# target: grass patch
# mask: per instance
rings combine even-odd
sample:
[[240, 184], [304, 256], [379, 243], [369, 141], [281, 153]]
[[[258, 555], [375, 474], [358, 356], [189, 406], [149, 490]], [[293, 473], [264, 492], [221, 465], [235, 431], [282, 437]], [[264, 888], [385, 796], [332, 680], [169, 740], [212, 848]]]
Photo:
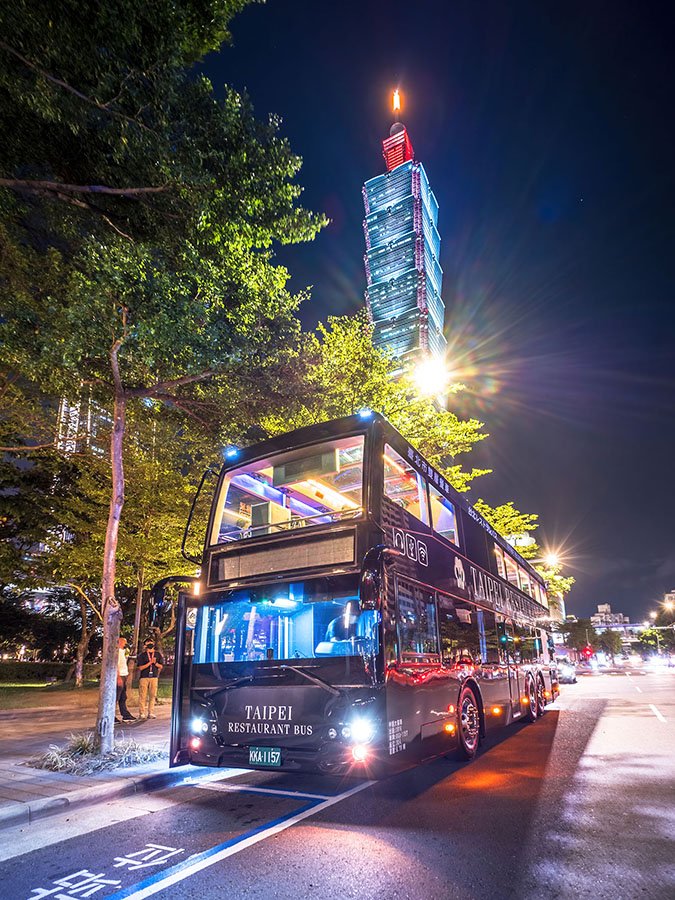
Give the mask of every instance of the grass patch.
[[0, 710], [37, 707], [53, 705], [56, 699], [56, 705], [60, 705], [57, 700], [62, 696], [65, 703], [67, 699], [64, 695], [74, 694], [86, 702], [88, 698], [92, 696], [91, 691], [98, 689], [98, 682], [85, 683], [82, 689], [76, 689], [74, 682], [47, 683], [43, 681], [37, 682], [6, 682], [0, 683]]
[[110, 753], [102, 754], [96, 752], [96, 735], [92, 732], [84, 732], [70, 735], [65, 746], [50, 745], [46, 753], [29, 760], [27, 764], [35, 768], [81, 776], [86, 776], [116, 769], [145, 764], [168, 758], [168, 751], [152, 747], [144, 747], [133, 739], [116, 739], [115, 747]]

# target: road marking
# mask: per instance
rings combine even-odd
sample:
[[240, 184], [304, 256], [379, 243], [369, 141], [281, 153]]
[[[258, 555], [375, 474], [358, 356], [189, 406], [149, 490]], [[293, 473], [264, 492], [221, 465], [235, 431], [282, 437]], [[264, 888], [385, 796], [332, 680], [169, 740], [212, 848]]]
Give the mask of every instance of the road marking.
[[666, 719], [662, 714], [656, 707], [655, 705], [651, 704], [650, 703], [650, 708], [659, 721], [663, 722], [664, 724], [667, 720]]
[[266, 824], [248, 833], [204, 851], [165, 871], [111, 895], [107, 900], [142, 900], [203, 870], [233, 855], [286, 829], [308, 817], [312, 816], [374, 784], [374, 781], [366, 781], [350, 790], [321, 802], [312, 802], [298, 811]]
[[197, 785], [200, 789], [227, 792], [259, 793], [269, 795], [277, 795], [300, 799], [326, 800], [331, 799], [331, 795], [324, 795], [268, 788], [263, 788], [244, 785], [230, 785], [222, 784], [217, 783], [206, 783]]
[[635, 686], [636, 691], [642, 693], [642, 689], [638, 686]]

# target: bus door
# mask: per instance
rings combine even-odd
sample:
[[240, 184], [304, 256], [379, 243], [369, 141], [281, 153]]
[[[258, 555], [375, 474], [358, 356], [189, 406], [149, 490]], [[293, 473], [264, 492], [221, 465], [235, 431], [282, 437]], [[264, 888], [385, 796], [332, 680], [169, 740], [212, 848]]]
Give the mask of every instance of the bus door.
[[197, 612], [197, 607], [189, 605], [189, 595], [180, 592], [178, 598], [176, 625], [176, 637], [173, 682], [173, 690], [169, 766], [174, 767], [189, 763], [188, 747], [190, 716], [190, 693], [191, 673], [194, 654], [194, 634]]

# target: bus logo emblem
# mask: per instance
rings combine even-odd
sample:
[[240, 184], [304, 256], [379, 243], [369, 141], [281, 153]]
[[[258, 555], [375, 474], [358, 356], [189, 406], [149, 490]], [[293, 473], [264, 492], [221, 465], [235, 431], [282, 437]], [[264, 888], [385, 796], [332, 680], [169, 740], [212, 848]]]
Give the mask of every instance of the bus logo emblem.
[[464, 567], [461, 559], [456, 556], [454, 566], [454, 572], [457, 583], [457, 587], [462, 590], [466, 590], [466, 577]]

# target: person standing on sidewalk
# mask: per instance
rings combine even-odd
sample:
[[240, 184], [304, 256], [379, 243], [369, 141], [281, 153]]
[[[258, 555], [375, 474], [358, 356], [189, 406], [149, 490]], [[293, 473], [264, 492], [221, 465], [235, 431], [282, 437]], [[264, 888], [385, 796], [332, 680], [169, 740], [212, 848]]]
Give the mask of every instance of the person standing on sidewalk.
[[127, 693], [128, 667], [126, 654], [125, 650], [127, 642], [126, 638], [120, 637], [118, 643], [118, 659], [117, 682], [117, 701], [122, 719], [124, 723], [135, 721], [135, 717], [129, 711], [126, 703]]
[[154, 708], [157, 695], [159, 675], [164, 665], [164, 660], [161, 654], [156, 650], [153, 640], [145, 640], [144, 649], [137, 659], [137, 670], [139, 674], [139, 698], [140, 718], [157, 718], [154, 714]]

